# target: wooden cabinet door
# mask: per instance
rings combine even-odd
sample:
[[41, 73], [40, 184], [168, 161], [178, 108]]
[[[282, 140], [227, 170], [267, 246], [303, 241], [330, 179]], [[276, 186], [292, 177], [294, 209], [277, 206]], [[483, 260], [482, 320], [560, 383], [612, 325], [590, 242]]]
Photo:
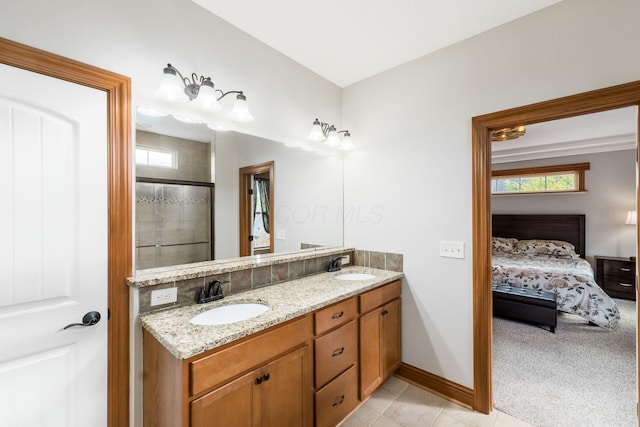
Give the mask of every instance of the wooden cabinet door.
[[255, 380], [259, 374], [259, 370], [255, 370], [191, 402], [191, 427], [226, 427], [230, 426], [239, 427], [251, 427], [255, 425], [254, 418], [254, 409], [256, 397], [254, 388]]
[[381, 344], [381, 359], [383, 366], [383, 381], [390, 377], [393, 373], [401, 364], [401, 307], [400, 298], [390, 302], [384, 306], [382, 311]]
[[383, 381], [383, 376], [381, 358], [381, 348], [382, 306], [360, 317], [360, 396], [361, 400], [370, 395]]
[[313, 406], [312, 360], [309, 346], [305, 346], [274, 361], [260, 369], [259, 377], [263, 380], [254, 387], [259, 391], [255, 409], [258, 416], [256, 426], [265, 427], [290, 427], [311, 426], [313, 422], [312, 404]]

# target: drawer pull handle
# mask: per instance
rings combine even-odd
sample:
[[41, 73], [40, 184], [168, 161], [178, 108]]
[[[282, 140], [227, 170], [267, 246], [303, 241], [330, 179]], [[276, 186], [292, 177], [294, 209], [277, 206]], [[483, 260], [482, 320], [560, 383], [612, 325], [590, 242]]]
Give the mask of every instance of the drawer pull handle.
[[344, 311], [339, 312], [341, 313], [337, 313], [333, 314], [331, 318], [333, 319], [337, 319], [342, 317], [344, 315]]
[[620, 281], [619, 285], [625, 287], [631, 287], [635, 285], [633, 284], [623, 283], [621, 282]]
[[621, 266], [620, 270], [625, 272], [629, 272], [632, 270], [629, 268], [622, 268]]
[[332, 404], [333, 408], [334, 407], [341, 405], [344, 401], [345, 396], [343, 394], [339, 399]]
[[344, 351], [344, 347], [340, 347], [342, 348], [336, 350], [332, 353], [332, 357], [340, 356]]

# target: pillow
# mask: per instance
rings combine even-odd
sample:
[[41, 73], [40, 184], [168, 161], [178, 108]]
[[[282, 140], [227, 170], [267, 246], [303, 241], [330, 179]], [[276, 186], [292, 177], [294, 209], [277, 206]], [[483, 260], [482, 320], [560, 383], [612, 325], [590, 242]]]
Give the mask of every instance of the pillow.
[[520, 240], [515, 245], [514, 252], [530, 255], [547, 255], [562, 258], [576, 258], [580, 257], [576, 254], [574, 245], [566, 241], [554, 240], [548, 240], [533, 239], [529, 240]]
[[514, 238], [493, 237], [492, 244], [492, 252], [512, 252], [518, 240]]

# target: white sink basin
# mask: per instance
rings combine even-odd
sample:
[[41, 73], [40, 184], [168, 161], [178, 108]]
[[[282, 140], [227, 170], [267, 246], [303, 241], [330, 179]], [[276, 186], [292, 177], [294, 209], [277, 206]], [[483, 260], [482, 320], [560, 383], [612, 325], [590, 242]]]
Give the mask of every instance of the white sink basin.
[[365, 273], [343, 273], [345, 274], [340, 274], [335, 276], [335, 278], [339, 280], [350, 281], [358, 281], [371, 279], [376, 277], [377, 276], [371, 274]]
[[253, 303], [238, 303], [236, 304], [231, 304], [210, 309], [197, 315], [190, 319], [190, 323], [197, 325], [206, 325], [208, 326], [229, 324], [253, 318], [258, 316], [269, 310], [268, 305]]

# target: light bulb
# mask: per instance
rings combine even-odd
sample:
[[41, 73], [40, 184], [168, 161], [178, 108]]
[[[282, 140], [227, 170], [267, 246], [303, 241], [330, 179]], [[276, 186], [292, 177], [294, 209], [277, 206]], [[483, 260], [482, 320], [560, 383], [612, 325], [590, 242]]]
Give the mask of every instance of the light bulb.
[[246, 101], [246, 97], [241, 93], [237, 95], [237, 96], [232, 109], [228, 115], [229, 118], [235, 121], [240, 122], [250, 122], [254, 120], [254, 118], [251, 114], [249, 110], [248, 105]]
[[354, 147], [350, 133], [347, 130], [343, 136], [342, 143], [339, 148], [341, 150], [347, 151], [353, 149]]
[[313, 123], [307, 139], [314, 142], [320, 142], [325, 140], [325, 136], [322, 129], [322, 126], [318, 119], [316, 118]]
[[337, 131], [335, 127], [332, 125], [329, 129], [326, 141], [326, 144], [330, 146], [335, 146], [339, 144], [340, 143], [340, 139]]
[[222, 110], [222, 106], [218, 102], [215, 90], [210, 78], [206, 78], [203, 82], [199, 89], [198, 94], [194, 101], [194, 104], [201, 109], [208, 112], [218, 112]]
[[185, 102], [190, 98], [185, 94], [183, 83], [173, 68], [170, 65], [164, 69], [164, 73], [161, 79], [159, 87], [153, 94], [160, 99], [171, 102]]

